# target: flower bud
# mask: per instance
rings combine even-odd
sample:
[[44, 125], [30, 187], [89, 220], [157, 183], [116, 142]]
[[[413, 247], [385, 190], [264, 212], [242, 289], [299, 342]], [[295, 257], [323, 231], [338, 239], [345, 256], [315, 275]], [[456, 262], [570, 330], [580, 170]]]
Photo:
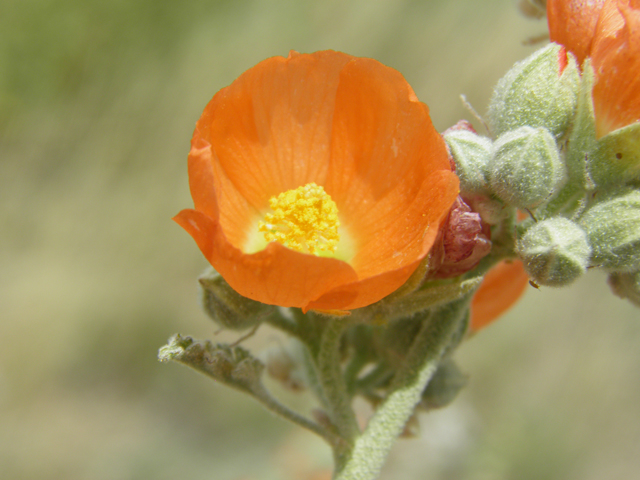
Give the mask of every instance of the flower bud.
[[198, 280], [201, 287], [201, 302], [204, 310], [214, 321], [222, 327], [234, 330], [243, 330], [259, 324], [275, 307], [246, 298], [235, 291], [212, 267], [206, 271]]
[[468, 376], [461, 372], [458, 367], [451, 358], [447, 358], [442, 361], [422, 394], [420, 403], [416, 407], [423, 410], [430, 410], [444, 407], [450, 404], [468, 382]]
[[640, 123], [637, 122], [613, 131], [597, 141], [594, 150], [588, 155], [588, 163], [590, 176], [597, 185], [606, 186], [620, 184], [640, 177]]
[[466, 193], [463, 197], [464, 201], [471, 207], [472, 211], [477, 212], [480, 216], [483, 222], [490, 225], [497, 225], [512, 214], [512, 207], [510, 207], [500, 200], [490, 195], [476, 194], [472, 195]]
[[456, 173], [460, 180], [460, 191], [464, 193], [479, 193], [486, 192], [488, 188], [486, 180], [486, 168], [491, 156], [492, 148], [492, 143], [490, 139], [479, 135], [469, 130], [449, 130], [444, 133], [444, 138], [455, 161], [456, 169]]
[[545, 127], [551, 131], [554, 136], [559, 137], [566, 131], [575, 112], [580, 79], [578, 67], [573, 56], [567, 54], [564, 48], [556, 44], [550, 44], [514, 66], [498, 83], [489, 107], [488, 118], [493, 134], [497, 136], [522, 126]]
[[441, 227], [441, 234], [432, 249], [431, 256], [434, 267], [432, 278], [451, 278], [462, 274], [475, 268], [478, 264], [491, 250], [490, 229], [488, 225], [482, 222], [480, 215], [472, 210], [459, 196]]
[[614, 272], [609, 275], [608, 282], [614, 294], [623, 299], [627, 299], [636, 306], [640, 307], [640, 271], [633, 272]]
[[633, 271], [640, 270], [640, 190], [626, 190], [622, 195], [617, 192], [604, 198], [589, 208], [580, 219], [580, 223], [587, 233], [588, 239], [593, 251], [591, 260], [592, 264], [613, 271]]
[[533, 128], [525, 126], [506, 133], [497, 139], [494, 145], [494, 153], [489, 163], [488, 177], [490, 185], [495, 195], [507, 203], [522, 209], [530, 209], [538, 206], [550, 198], [562, 185], [566, 176], [565, 167], [561, 160], [554, 138], [549, 131], [544, 128]]
[[584, 274], [589, 264], [591, 251], [585, 231], [575, 223], [563, 217], [556, 217], [536, 223], [528, 229], [522, 238], [518, 241], [517, 248], [518, 255], [522, 260], [528, 275], [537, 284], [557, 287], [568, 285]]

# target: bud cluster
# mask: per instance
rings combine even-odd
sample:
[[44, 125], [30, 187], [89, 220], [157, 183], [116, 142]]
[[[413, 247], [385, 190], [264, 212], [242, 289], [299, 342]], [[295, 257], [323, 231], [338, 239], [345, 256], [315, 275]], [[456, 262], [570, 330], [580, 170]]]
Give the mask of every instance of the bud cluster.
[[[640, 121], [598, 137], [593, 105], [593, 72], [588, 59], [580, 70], [572, 54], [559, 45], [552, 43], [514, 66], [498, 83], [490, 104], [487, 118], [489, 136], [481, 136], [469, 126], [459, 124], [444, 133], [461, 185], [461, 197], [492, 227], [491, 238], [495, 244], [511, 242], [512, 252], [521, 259], [530, 278], [535, 284], [555, 287], [569, 285], [594, 267], [608, 271], [610, 286], [618, 296], [639, 304], [640, 247]], [[510, 238], [506, 233], [509, 219], [515, 218], [515, 209], [528, 212], [528, 218], [519, 223]]]

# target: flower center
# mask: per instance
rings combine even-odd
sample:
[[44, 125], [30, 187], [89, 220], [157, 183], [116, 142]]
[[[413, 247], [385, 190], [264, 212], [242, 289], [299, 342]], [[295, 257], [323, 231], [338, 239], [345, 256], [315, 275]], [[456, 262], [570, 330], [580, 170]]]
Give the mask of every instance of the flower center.
[[322, 187], [313, 182], [295, 189], [286, 191], [270, 198], [269, 203], [273, 213], [265, 213], [265, 221], [258, 224], [258, 230], [263, 233], [267, 242], [276, 241], [293, 250], [305, 253], [318, 254], [323, 251], [335, 253], [340, 237], [338, 233], [339, 222], [337, 207], [335, 203]]

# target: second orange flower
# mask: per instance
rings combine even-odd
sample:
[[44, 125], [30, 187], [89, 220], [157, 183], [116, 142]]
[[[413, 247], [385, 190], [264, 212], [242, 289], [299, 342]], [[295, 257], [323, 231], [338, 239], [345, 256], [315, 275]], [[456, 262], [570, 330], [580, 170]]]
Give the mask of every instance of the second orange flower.
[[615, 130], [640, 121], [640, 30], [640, 0], [549, 0], [547, 7], [548, 20], [551, 40], [561, 44], [575, 54], [580, 65], [589, 56], [594, 69], [595, 79], [593, 98], [596, 121], [597, 136], [602, 137]]
[[431, 123], [426, 105], [421, 103], [400, 73], [373, 60], [330, 51], [307, 54], [292, 53], [288, 58], [274, 57], [259, 63], [213, 97], [196, 125], [188, 161], [190, 188], [195, 208], [181, 211], [174, 219], [193, 237], [206, 258], [234, 289], [246, 297], [268, 304], [322, 310], [350, 310], [372, 304], [400, 287], [430, 251], [442, 221], [458, 195], [458, 179], [452, 171], [444, 142]]

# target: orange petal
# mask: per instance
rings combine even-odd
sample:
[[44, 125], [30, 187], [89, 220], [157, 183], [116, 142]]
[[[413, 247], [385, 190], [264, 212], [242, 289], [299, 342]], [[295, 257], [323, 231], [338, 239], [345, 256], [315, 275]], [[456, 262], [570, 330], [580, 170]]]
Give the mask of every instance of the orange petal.
[[549, 0], [547, 4], [548, 20], [551, 40], [563, 45], [576, 55], [581, 65], [586, 57], [591, 58], [595, 76], [593, 95], [597, 137], [601, 137], [612, 131], [640, 120], [640, 39], [640, 0]]
[[[398, 213], [396, 228], [381, 229], [369, 243], [379, 245], [379, 251], [372, 250], [366, 251], [374, 253], [368, 263], [356, 268], [359, 280], [353, 283], [339, 286], [308, 305], [312, 309], [352, 309], [364, 307], [392, 293], [405, 283], [432, 248], [439, 229], [442, 218], [420, 231], [403, 222], [403, 216], [410, 218], [414, 214], [423, 215], [412, 206], [408, 206], [406, 212]], [[441, 194], [443, 204], [448, 204], [442, 216], [447, 213], [451, 203], [450, 197], [456, 198], [458, 191], [458, 183], [457, 178], [442, 174], [429, 177], [432, 182], [428, 193]], [[388, 245], [397, 245], [399, 240], [408, 238], [414, 239], [414, 244], [404, 248], [404, 252], [400, 250], [390, 250]], [[425, 217], [434, 212], [439, 205], [435, 202], [433, 211], [423, 210]], [[361, 263], [367, 261], [366, 257], [359, 253]], [[380, 256], [380, 251], [387, 256]], [[415, 204], [422, 205], [418, 200]]]
[[339, 260], [300, 253], [289, 249], [275, 242], [270, 243], [265, 249], [254, 254], [245, 254], [227, 241], [219, 223], [201, 212], [188, 209], [181, 212], [173, 219], [193, 237], [203, 254], [234, 290], [246, 297], [265, 303], [288, 307], [304, 307], [310, 300], [318, 297], [335, 286], [352, 282], [357, 279], [356, 273], [348, 264]]
[[569, 50], [576, 56], [580, 66], [588, 55], [589, 56], [599, 14], [606, 0], [547, 0], [547, 16], [551, 41], [564, 45]]
[[225, 179], [225, 188], [233, 188], [258, 210], [267, 209], [269, 197], [314, 181], [323, 185], [329, 161], [334, 102], [341, 69], [354, 57], [342, 53], [327, 51], [309, 55], [291, 54], [289, 58], [273, 57], [263, 61], [243, 74], [229, 86], [218, 92], [207, 106], [197, 126], [203, 138], [211, 144], [215, 154], [214, 174]]
[[471, 305], [470, 331], [475, 332], [492, 322], [514, 305], [524, 292], [528, 284], [529, 279], [524, 269], [522, 262], [518, 260], [512, 261], [503, 261], [491, 269], [487, 274], [473, 298]]
[[640, 1], [618, 0], [617, 2], [611, 1], [606, 3], [601, 13], [591, 53], [595, 75], [593, 98], [597, 132], [600, 137], [612, 131], [640, 120]]
[[329, 291], [315, 301], [310, 302], [305, 311], [310, 309], [315, 310], [343, 310], [359, 308], [372, 304], [390, 294], [403, 285], [419, 265], [420, 260], [400, 268], [388, 271], [376, 276], [370, 277], [351, 283], [342, 285]]
[[[356, 242], [358, 252], [351, 262], [361, 280], [366, 280], [367, 287], [355, 285], [341, 287], [319, 300], [326, 301], [333, 297], [332, 308], [356, 308], [371, 303], [366, 293], [378, 290], [384, 296], [394, 291], [404, 282], [430, 250], [442, 218], [447, 213], [458, 193], [458, 179], [451, 171], [447, 153], [442, 139], [431, 123], [426, 105], [418, 101], [413, 91], [401, 74], [371, 59], [354, 59], [345, 66], [340, 75], [340, 83], [336, 94], [331, 162], [325, 187], [339, 207], [341, 218]], [[337, 298], [352, 297], [358, 289], [359, 300], [352, 300], [349, 306], [339, 305]]]
[[189, 183], [195, 209], [203, 213], [217, 222], [219, 222], [227, 240], [237, 248], [242, 249], [247, 241], [247, 237], [251, 234], [250, 229], [255, 227], [255, 218], [260, 214], [233, 185], [223, 170], [218, 167], [217, 158], [209, 142], [203, 139], [200, 130], [196, 128], [192, 140], [192, 146], [188, 158]]

